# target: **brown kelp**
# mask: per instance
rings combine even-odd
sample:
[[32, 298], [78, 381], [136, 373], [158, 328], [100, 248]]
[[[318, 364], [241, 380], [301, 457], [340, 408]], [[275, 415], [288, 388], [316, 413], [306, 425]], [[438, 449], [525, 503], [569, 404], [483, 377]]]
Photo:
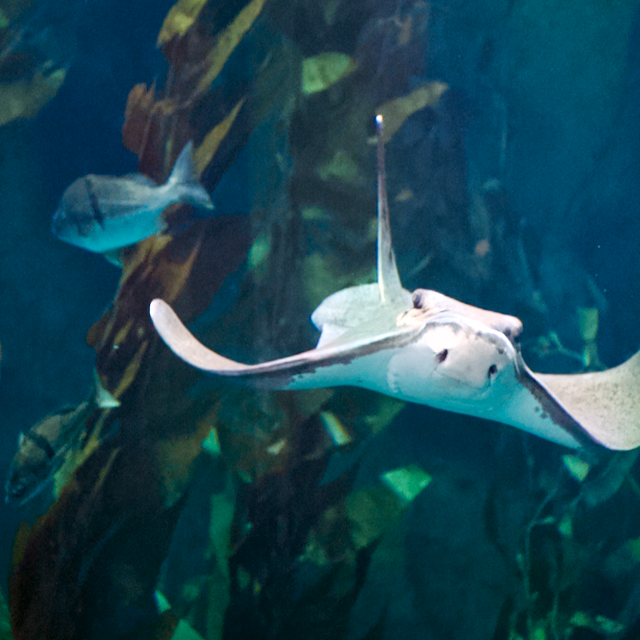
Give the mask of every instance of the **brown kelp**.
[[[165, 394], [165, 402], [173, 408], [168, 413], [157, 402], [148, 414], [145, 410], [145, 389], [153, 359], [154, 337], [146, 310], [153, 291], [180, 302], [193, 317], [203, 310], [228, 273], [235, 271], [247, 249], [246, 217], [232, 217], [220, 217], [196, 223], [175, 239], [159, 236], [137, 246], [123, 258], [123, 276], [113, 305], [90, 332], [88, 340], [97, 350], [96, 368], [108, 389], [122, 402], [119, 410], [105, 417], [98, 412], [91, 421], [82, 463], [52, 509], [36, 526], [25, 543], [12, 578], [11, 595], [15, 637], [86, 637], [96, 620], [103, 618], [105, 624], [122, 609], [145, 613], [178, 509], [170, 507], [177, 502], [188, 478], [191, 459], [199, 452], [199, 444], [211, 425], [175, 419], [181, 408]], [[142, 126], [141, 171], [156, 179], [168, 170], [173, 157], [165, 157], [163, 149], [178, 151], [187, 140], [198, 139], [189, 122], [192, 107], [208, 96], [208, 86], [176, 86], [168, 90], [160, 109], [151, 106]], [[237, 108], [220, 129], [215, 121], [200, 132], [209, 138], [197, 141], [202, 184], [211, 190], [225, 166], [246, 141], [250, 131], [248, 120], [236, 119]], [[180, 64], [204, 77], [229, 49], [213, 55], [210, 65], [202, 65], [200, 53], [215, 48], [218, 33], [212, 32], [205, 43], [200, 36], [195, 65], [186, 54], [177, 55]], [[208, 166], [215, 153], [226, 155], [217, 173]], [[174, 462], [168, 475], [160, 466], [167, 456]], [[127, 144], [132, 128], [129, 120], [122, 133]], [[181, 442], [190, 437], [196, 444], [189, 449]], [[168, 455], [173, 446], [179, 448], [180, 457]], [[157, 415], [163, 415], [162, 425], [152, 422]], [[168, 430], [170, 413], [177, 422]], [[97, 607], [104, 597], [112, 604]], [[134, 549], [141, 544], [146, 550], [145, 555]], [[130, 103], [128, 112], [140, 113]], [[116, 433], [102, 442], [104, 433]], [[177, 380], [172, 380], [172, 389], [178, 390]], [[241, 96], [234, 105], [246, 100]]]

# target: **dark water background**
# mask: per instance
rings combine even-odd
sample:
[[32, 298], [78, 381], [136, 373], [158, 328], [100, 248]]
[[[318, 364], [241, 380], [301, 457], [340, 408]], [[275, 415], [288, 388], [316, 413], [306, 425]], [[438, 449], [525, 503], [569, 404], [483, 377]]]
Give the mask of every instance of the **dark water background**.
[[[526, 235], [544, 278], [551, 325], [571, 333], [566, 308], [590, 302], [583, 294], [586, 273], [607, 300], [598, 341], [601, 358], [610, 366], [621, 362], [640, 347], [640, 104], [640, 19], [637, 2], [621, 2], [603, 9], [599, 3], [567, 3], [543, 8], [541, 2], [524, 3], [535, 16], [535, 28], [517, 30], [517, 3], [486, 2], [480, 3], [432, 2], [431, 38], [426, 49], [428, 75], [451, 85], [450, 129], [439, 134], [457, 136], [464, 142], [470, 183], [492, 176], [505, 183], [520, 218], [526, 222]], [[49, 232], [50, 219], [64, 187], [85, 173], [122, 174], [135, 170], [136, 158], [123, 148], [120, 135], [127, 95], [134, 84], [164, 77], [164, 63], [154, 41], [172, 0], [101, 0], [76, 4], [73, 13], [51, 18], [55, 27], [46, 46], [58, 46], [65, 38], [72, 64], [58, 96], [33, 120], [13, 123], [0, 129], [0, 340], [2, 344], [2, 378], [0, 384], [0, 469], [7, 469], [19, 434], [48, 412], [86, 399], [95, 354], [85, 343], [86, 332], [112, 298], [121, 272], [100, 257], [56, 241]], [[491, 430], [496, 426], [458, 416], [441, 430], [442, 414], [423, 407], [410, 407], [369, 451], [371, 471], [402, 460], [407, 450], [419, 461], [423, 447], [451, 464], [465, 464], [479, 474], [491, 474]], [[0, 504], [0, 575], [7, 575], [15, 527], [27, 514], [37, 512], [37, 504], [22, 511]], [[400, 266], [409, 266], [413, 236], [427, 233], [414, 218], [408, 223], [396, 223]], [[392, 148], [388, 151], [396, 175], [408, 174], [421, 157], [395, 157]], [[501, 161], [495, 132], [507, 127], [508, 155]], [[420, 150], [420, 119], [402, 134]], [[431, 286], [428, 270], [405, 282], [406, 287]], [[408, 544], [420, 550], [423, 542], [417, 526]], [[505, 111], [507, 124], [496, 123], [495, 114]], [[579, 281], [580, 293], [572, 294], [572, 282]], [[537, 440], [531, 448], [554, 447]], [[418, 631], [408, 627], [402, 631], [411, 638]], [[416, 550], [417, 567], [427, 562]], [[421, 518], [419, 510], [411, 515], [412, 522]], [[503, 104], [496, 108], [496, 94]], [[500, 31], [508, 25], [515, 31]]]

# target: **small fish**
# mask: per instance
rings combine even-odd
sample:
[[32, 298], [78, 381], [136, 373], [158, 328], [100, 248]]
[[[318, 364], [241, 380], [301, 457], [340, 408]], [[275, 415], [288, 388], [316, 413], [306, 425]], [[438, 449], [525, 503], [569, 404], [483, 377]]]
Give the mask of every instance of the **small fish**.
[[114, 408], [121, 404], [101, 384], [96, 373], [95, 378], [95, 389], [90, 399], [82, 403], [77, 407], [66, 407], [56, 413], [48, 415], [24, 433], [19, 434], [18, 447], [10, 466], [9, 475], [5, 485], [5, 503], [17, 502], [22, 506], [37, 495], [46, 487], [63, 464], [67, 456], [79, 443], [82, 437], [87, 419], [96, 408]]
[[193, 144], [188, 142], [176, 160], [173, 170], [165, 184], [157, 185], [149, 178], [140, 174], [134, 174], [123, 177], [88, 175], [75, 181], [65, 190], [52, 222], [52, 232], [59, 239], [92, 252], [103, 253], [113, 252], [166, 230], [168, 225], [162, 214], [168, 205], [178, 202], [190, 204], [208, 210], [214, 209], [209, 194], [199, 183], [193, 160]]

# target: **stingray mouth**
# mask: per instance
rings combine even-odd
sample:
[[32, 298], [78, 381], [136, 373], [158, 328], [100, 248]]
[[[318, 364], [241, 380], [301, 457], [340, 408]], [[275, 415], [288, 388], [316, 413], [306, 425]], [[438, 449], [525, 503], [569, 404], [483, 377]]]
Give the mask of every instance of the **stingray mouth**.
[[451, 347], [444, 347], [435, 353], [435, 362], [434, 375], [451, 380], [464, 387], [480, 392], [489, 390], [510, 361], [508, 350], [503, 343], [492, 335], [466, 334], [466, 340]]
[[489, 381], [479, 384], [472, 380], [458, 375], [454, 375], [436, 368], [435, 375], [446, 381], [455, 384], [455, 389], [460, 389], [460, 388], [471, 391], [475, 394], [483, 394], [490, 390], [491, 386]]

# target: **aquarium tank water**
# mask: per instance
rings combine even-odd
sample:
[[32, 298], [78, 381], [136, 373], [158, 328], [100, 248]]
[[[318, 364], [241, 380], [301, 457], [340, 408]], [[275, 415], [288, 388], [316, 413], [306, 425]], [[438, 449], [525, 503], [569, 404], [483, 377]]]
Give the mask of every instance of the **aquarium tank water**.
[[0, 502], [0, 640], [639, 640], [640, 636], [640, 104], [640, 2], [634, 0], [93, 0], [0, 0], [0, 452], [5, 500]]

